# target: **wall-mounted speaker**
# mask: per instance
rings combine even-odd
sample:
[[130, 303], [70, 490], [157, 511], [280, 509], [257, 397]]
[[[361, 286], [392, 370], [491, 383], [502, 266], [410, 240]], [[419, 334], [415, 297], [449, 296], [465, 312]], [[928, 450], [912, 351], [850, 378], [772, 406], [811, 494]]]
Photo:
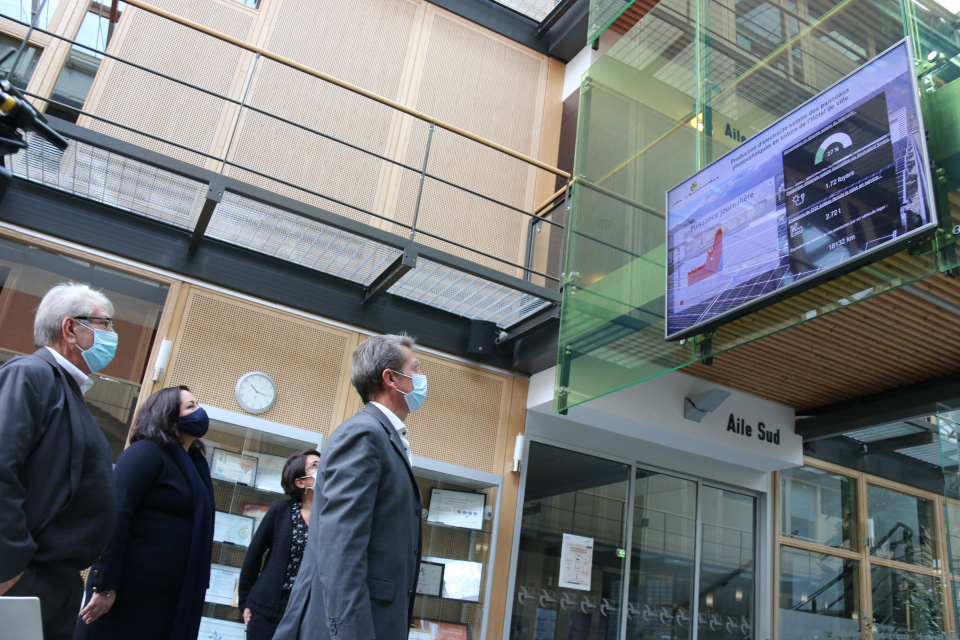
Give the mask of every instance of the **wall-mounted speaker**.
[[495, 322], [476, 320], [472, 320], [471, 325], [467, 353], [474, 355], [485, 355], [493, 353], [496, 337], [500, 334]]

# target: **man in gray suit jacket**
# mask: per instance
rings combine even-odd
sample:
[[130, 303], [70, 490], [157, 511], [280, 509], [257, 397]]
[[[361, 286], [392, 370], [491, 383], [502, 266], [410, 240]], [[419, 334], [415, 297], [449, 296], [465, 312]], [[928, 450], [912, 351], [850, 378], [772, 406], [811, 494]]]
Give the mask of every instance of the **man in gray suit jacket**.
[[414, 352], [415, 342], [408, 336], [389, 335], [368, 337], [354, 352], [351, 381], [367, 407], [340, 425], [324, 444], [315, 487], [316, 492], [306, 552], [283, 619], [273, 640], [405, 640], [412, 621], [414, 596], [421, 551], [421, 498], [412, 469], [412, 458], [403, 420], [425, 401], [427, 385]]
[[38, 350], [33, 354], [12, 359], [0, 367], [0, 596], [39, 597], [45, 640], [68, 640], [72, 637], [82, 598], [81, 571], [97, 560], [109, 535], [114, 512], [114, 487], [111, 450], [82, 396], [93, 383], [89, 374], [105, 367], [114, 355], [117, 339], [112, 320], [113, 306], [103, 294], [81, 284], [61, 284], [48, 291], [39, 304], [34, 323], [34, 340]]

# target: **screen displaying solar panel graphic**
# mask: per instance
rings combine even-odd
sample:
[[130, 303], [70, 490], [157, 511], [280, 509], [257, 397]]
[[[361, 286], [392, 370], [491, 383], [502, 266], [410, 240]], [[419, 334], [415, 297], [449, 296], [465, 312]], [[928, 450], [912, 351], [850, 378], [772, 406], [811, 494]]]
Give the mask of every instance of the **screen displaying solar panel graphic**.
[[933, 233], [936, 222], [910, 41], [905, 39], [667, 193], [667, 300], [666, 339], [675, 340], [701, 334], [739, 317], [905, 248], [905, 244]]

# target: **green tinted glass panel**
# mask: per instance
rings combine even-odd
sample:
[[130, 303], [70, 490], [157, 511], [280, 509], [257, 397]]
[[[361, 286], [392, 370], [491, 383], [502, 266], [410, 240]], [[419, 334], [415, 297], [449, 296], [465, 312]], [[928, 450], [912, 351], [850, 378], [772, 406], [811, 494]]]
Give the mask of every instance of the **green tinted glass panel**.
[[632, 5], [634, 0], [590, 0], [589, 9], [588, 35], [587, 40], [588, 44], [592, 43], [605, 30], [628, 8]]
[[859, 638], [860, 626], [860, 616], [858, 568], [859, 563], [855, 561], [785, 546], [780, 547], [780, 640], [813, 640], [845, 638]]
[[934, 518], [934, 505], [932, 501], [874, 485], [868, 485], [868, 522], [873, 521], [873, 540], [871, 546], [871, 556], [893, 560], [910, 564], [933, 568], [937, 559], [937, 542]]
[[849, 550], [855, 549], [856, 531], [856, 480], [811, 467], [802, 467], [781, 471], [781, 536]]
[[[958, 266], [952, 231], [960, 181], [960, 41], [955, 20], [938, 5], [922, 10], [914, 3], [889, 0], [828, 0], [760, 2], [753, 0], [662, 0], [585, 73], [582, 83], [566, 258], [555, 409], [564, 409], [798, 325]], [[918, 67], [925, 128], [931, 132], [930, 156], [939, 163], [933, 190], [943, 229], [932, 240], [837, 278], [682, 343], [665, 341], [666, 250], [664, 213], [666, 192], [752, 137], [907, 35], [913, 37], [918, 60], [935, 51], [943, 53]], [[623, 5], [594, 0], [595, 8], [610, 7], [609, 21]], [[592, 20], [600, 30], [605, 21]]]

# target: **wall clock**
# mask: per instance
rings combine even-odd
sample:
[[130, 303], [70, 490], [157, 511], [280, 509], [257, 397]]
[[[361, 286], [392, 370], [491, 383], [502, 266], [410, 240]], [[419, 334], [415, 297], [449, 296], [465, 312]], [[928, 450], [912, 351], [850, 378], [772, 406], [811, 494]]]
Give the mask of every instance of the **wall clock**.
[[235, 397], [241, 408], [248, 413], [257, 414], [266, 412], [275, 404], [277, 393], [276, 382], [266, 373], [254, 371], [242, 375], [235, 386]]

